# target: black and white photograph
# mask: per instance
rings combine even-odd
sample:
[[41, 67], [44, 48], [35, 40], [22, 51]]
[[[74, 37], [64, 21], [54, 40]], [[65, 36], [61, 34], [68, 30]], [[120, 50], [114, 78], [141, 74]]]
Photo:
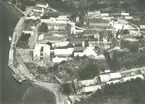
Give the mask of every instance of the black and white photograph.
[[0, 0], [0, 68], [0, 104], [145, 104], [145, 0]]

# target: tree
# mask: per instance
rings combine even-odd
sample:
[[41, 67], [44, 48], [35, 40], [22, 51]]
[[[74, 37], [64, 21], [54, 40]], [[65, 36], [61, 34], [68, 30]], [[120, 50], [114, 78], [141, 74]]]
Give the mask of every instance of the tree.
[[12, 0], [12, 4], [16, 4], [16, 0]]
[[129, 30], [126, 29], [122, 31], [122, 34], [127, 35], [125, 34], [129, 34]]
[[43, 23], [39, 26], [39, 31], [42, 32], [48, 32], [48, 29], [47, 24]]

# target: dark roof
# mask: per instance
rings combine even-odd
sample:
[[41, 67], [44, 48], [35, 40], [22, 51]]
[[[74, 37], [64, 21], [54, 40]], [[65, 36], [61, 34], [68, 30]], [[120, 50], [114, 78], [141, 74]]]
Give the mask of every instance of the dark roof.
[[44, 16], [42, 18], [44, 19], [52, 17], [57, 17], [61, 14], [59, 12], [55, 12], [46, 10], [44, 12]]
[[84, 34], [94, 34], [98, 32], [94, 29], [95, 30], [88, 30], [88, 29], [84, 31]]
[[63, 37], [51, 36], [46, 35], [48, 36], [46, 36], [45, 34], [44, 40], [65, 40], [67, 39]]
[[84, 38], [72, 37], [74, 38], [70, 38], [70, 42], [73, 43], [82, 43], [80, 42], [87, 40], [83, 37]]
[[93, 18], [89, 18], [89, 23], [109, 23], [109, 21], [101, 19]]
[[83, 52], [85, 49], [85, 47], [74, 47], [74, 52]]
[[136, 12], [133, 12], [129, 14], [132, 16], [141, 16], [145, 13], [138, 12], [134, 13]]
[[42, 10], [42, 8], [40, 7], [35, 7], [32, 9]]

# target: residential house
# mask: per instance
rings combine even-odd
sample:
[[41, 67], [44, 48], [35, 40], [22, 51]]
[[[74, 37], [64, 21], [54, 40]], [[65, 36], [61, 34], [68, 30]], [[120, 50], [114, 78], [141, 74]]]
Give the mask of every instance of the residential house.
[[111, 80], [111, 78], [109, 74], [101, 74], [103, 75], [99, 75], [100, 80], [102, 83], [107, 82]]
[[100, 11], [88, 11], [87, 17], [90, 18], [100, 18], [101, 14]]
[[79, 80], [78, 83], [80, 87], [89, 86], [95, 85], [97, 83], [97, 79], [95, 78], [93, 79], [83, 80]]
[[64, 35], [61, 35], [53, 34], [53, 31], [52, 33], [44, 34], [39, 35], [38, 40], [39, 43], [45, 43], [49, 42], [53, 44], [57, 43], [66, 42], [67, 38], [66, 39]]
[[42, 24], [43, 23], [52, 24], [67, 24], [69, 22], [65, 20], [60, 20], [56, 18], [52, 17], [48, 19], [41, 19]]
[[85, 37], [94, 37], [94, 33], [95, 34], [99, 33], [95, 30], [87, 30], [89, 29], [85, 30], [84, 31], [83, 33]]
[[66, 30], [66, 28], [67, 24], [63, 24], [59, 23], [61, 24], [48, 24], [47, 28], [48, 26], [48, 30], [50, 30], [53, 31], [51, 30], [55, 31], [59, 31]]
[[106, 82], [106, 84], [110, 84], [108, 85], [113, 84], [120, 83], [122, 81], [120, 80], [114, 80]]
[[84, 51], [84, 55], [85, 55], [91, 58], [97, 58], [97, 54], [94, 49], [94, 47], [87, 47]]
[[93, 86], [83, 87], [80, 91], [81, 93], [85, 92], [83, 93], [94, 92], [98, 90], [101, 89], [101, 85], [95, 85]]
[[22, 33], [27, 34], [31, 34], [29, 35], [33, 36], [34, 32], [32, 28], [29, 26], [25, 26], [23, 30], [22, 29]]
[[44, 8], [38, 7], [34, 7], [32, 11], [34, 12], [43, 13], [44, 13]]
[[133, 16], [125, 16], [125, 19], [128, 20], [132, 20], [133, 18]]
[[75, 48], [57, 48], [55, 49], [54, 50], [54, 55], [57, 56], [66, 56], [67, 57], [73, 55], [74, 49]]
[[45, 11], [44, 12], [44, 17], [43, 15], [42, 19], [48, 19], [54, 17], [52, 18], [56, 18], [61, 14], [59, 12], [49, 11], [51, 10], [47, 11], [49, 10]]
[[131, 76], [123, 78], [124, 82], [129, 81], [133, 79], [141, 78], [143, 81], [144, 77], [142, 74], [137, 74], [139, 75]]
[[101, 27], [101, 28], [105, 26], [105, 27], [108, 26], [109, 26], [109, 21], [108, 21], [101, 19], [94, 18], [92, 19], [87, 20], [89, 21], [89, 26], [93, 26], [97, 27], [95, 26]]
[[36, 7], [45, 8], [45, 9], [48, 8], [49, 5], [46, 3], [38, 3], [36, 6]]
[[60, 63], [64, 61], [67, 61], [69, 59], [62, 57], [56, 57], [52, 59], [52, 62], [55, 63]]
[[36, 44], [33, 51], [33, 59], [34, 61], [47, 60], [50, 58], [50, 46], [45, 44]]
[[85, 40], [87, 40], [83, 37], [84, 38], [75, 37], [71, 37], [70, 39], [70, 43], [75, 47], [85, 47]]
[[145, 67], [141, 67], [143, 68], [140, 68], [141, 74], [145, 74]]
[[117, 72], [113, 73], [109, 73], [111, 80], [115, 79], [119, 79], [122, 78], [121, 73]]
[[101, 17], [109, 17], [109, 13], [101, 13]]
[[97, 56], [96, 59], [105, 59], [105, 56], [102, 54], [101, 54]]
[[38, 19], [40, 19], [44, 14], [43, 13], [35, 12], [32, 11], [29, 15], [30, 16], [34, 16]]
[[123, 12], [125, 13], [121, 13], [121, 16], [129, 16], [131, 14], [127, 13]]
[[84, 52], [85, 48], [83, 47], [74, 47], [74, 57], [80, 56], [78, 57], [80, 57], [84, 56]]
[[140, 16], [133, 16], [133, 20], [138, 21], [140, 21]]
[[63, 42], [58, 42], [53, 44], [54, 47], [65, 47], [69, 45], [69, 41], [65, 41]]

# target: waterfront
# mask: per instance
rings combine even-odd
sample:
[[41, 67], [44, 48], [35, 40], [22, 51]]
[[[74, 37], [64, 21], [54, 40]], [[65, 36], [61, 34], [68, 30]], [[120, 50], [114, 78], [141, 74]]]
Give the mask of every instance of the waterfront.
[[[0, 13], [1, 17], [0, 20], [2, 24], [0, 28], [1, 28], [2, 31], [0, 31], [1, 32], [2, 46], [2, 59], [1, 57], [2, 62], [1, 79], [2, 79], [1, 84], [1, 90], [2, 104], [20, 104], [22, 103], [22, 99], [26, 90], [31, 87], [31, 84], [27, 81], [21, 84], [17, 83], [15, 79], [12, 76], [12, 72], [10, 68], [8, 66], [9, 50], [10, 46], [10, 42], [8, 40], [9, 35], [12, 34], [14, 28], [16, 24], [20, 18], [20, 17], [16, 11], [13, 13], [14, 10], [12, 10], [8, 7], [7, 7], [2, 4], [0, 6]], [[45, 101], [51, 102], [48, 104], [53, 104], [54, 99], [53, 98], [52, 93], [46, 92], [41, 92], [42, 89], [36, 90], [38, 90], [38, 94], [35, 94], [31, 93], [29, 99], [36, 100], [38, 98], [43, 95], [46, 95], [46, 97]], [[37, 102], [39, 104], [45, 99], [38, 99]], [[16, 14], [15, 15], [16, 12], [17, 13], [17, 15]], [[49, 96], [47, 96], [47, 95], [51, 95]], [[34, 99], [35, 97], [36, 99]]]
[[54, 100], [55, 102], [54, 98], [55, 99], [54, 95], [50, 92], [50, 93], [47, 91], [36, 86], [31, 86], [33, 87], [28, 88], [24, 94], [23, 99], [23, 103], [21, 104], [55, 104]]

